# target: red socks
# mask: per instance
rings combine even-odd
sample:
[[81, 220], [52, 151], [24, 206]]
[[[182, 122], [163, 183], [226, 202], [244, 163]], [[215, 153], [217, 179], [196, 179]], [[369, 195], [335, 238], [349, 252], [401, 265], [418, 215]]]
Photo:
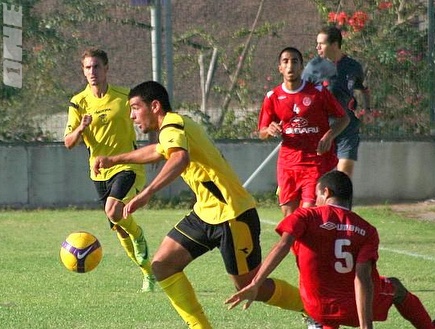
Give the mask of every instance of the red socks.
[[412, 323], [415, 328], [420, 329], [434, 329], [435, 327], [428, 313], [422, 304], [418, 297], [409, 292], [408, 292], [404, 300], [401, 304], [395, 304], [396, 307], [400, 314], [407, 320]]

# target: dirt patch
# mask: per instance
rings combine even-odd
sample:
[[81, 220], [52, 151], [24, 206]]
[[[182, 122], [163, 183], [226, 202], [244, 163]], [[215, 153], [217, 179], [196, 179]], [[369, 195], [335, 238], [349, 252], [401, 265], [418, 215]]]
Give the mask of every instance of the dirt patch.
[[435, 221], [435, 199], [429, 199], [429, 200], [418, 202], [405, 203], [395, 204], [390, 206], [393, 211], [401, 214], [407, 217], [421, 220], [430, 221]]

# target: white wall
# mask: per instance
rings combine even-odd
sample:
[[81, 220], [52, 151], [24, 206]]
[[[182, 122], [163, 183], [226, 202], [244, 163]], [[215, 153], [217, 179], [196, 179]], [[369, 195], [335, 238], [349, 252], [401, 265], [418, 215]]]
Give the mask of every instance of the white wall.
[[[86, 149], [81, 146], [69, 151], [60, 143], [51, 144], [13, 145], [0, 144], [0, 207], [30, 207], [95, 206], [97, 197], [94, 187], [88, 176], [89, 169]], [[356, 202], [375, 202], [379, 203], [429, 199], [435, 197], [435, 143], [429, 142], [362, 142], [353, 180]], [[243, 184], [250, 176], [275, 147], [277, 143], [247, 142], [217, 144], [224, 155], [233, 166]], [[276, 190], [275, 173], [276, 156], [269, 163], [247, 187], [253, 193]], [[180, 179], [159, 194], [160, 197], [170, 197], [188, 188]], [[147, 167], [149, 181], [157, 173], [152, 167]]]

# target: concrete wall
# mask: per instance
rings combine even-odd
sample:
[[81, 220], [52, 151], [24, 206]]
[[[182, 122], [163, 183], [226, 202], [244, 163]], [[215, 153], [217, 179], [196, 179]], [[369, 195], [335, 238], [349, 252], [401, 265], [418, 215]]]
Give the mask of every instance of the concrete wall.
[[[89, 170], [86, 149], [81, 146], [69, 151], [60, 143], [51, 144], [13, 145], [0, 144], [0, 207], [24, 207], [29, 208], [44, 207], [89, 206], [96, 204], [97, 196], [92, 183], [88, 177]], [[435, 143], [429, 142], [362, 142], [354, 177], [355, 201], [384, 203], [410, 200], [423, 200], [435, 197]], [[257, 142], [241, 142], [237, 143], [218, 143], [217, 145], [234, 168], [244, 183], [274, 149], [277, 144]], [[247, 187], [252, 193], [275, 191], [275, 171], [276, 157], [275, 155], [258, 175]], [[180, 179], [158, 194], [161, 197], [169, 197], [189, 188]], [[155, 177], [158, 169], [147, 167], [149, 180]]]

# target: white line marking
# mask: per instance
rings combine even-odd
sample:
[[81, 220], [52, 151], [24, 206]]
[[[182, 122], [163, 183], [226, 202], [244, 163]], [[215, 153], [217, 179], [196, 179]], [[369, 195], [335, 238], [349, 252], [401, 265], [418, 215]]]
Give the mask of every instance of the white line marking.
[[[435, 257], [413, 253], [411, 252], [394, 249], [389, 248], [380, 246], [379, 249], [380, 250], [386, 251], [394, 253], [408, 256], [416, 258], [419, 258], [431, 261], [435, 261]], [[266, 224], [274, 226], [275, 226], [279, 223], [269, 220], [260, 220], [260, 222]]]
[[279, 223], [277, 222], [275, 222], [270, 220], [260, 220], [261, 223], [264, 223], [270, 225], [275, 226]]
[[382, 248], [380, 245], [379, 250], [382, 250], [395, 253], [413, 257], [418, 258], [424, 259], [432, 261], [435, 261], [435, 259], [434, 257], [418, 254], [406, 251], [399, 250], [383, 247]]

